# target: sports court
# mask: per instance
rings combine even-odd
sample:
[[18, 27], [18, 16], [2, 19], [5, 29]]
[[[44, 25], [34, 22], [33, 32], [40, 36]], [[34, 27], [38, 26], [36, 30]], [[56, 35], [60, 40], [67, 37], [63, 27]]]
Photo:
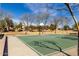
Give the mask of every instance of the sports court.
[[17, 36], [22, 42], [34, 51], [39, 55], [49, 55], [54, 54], [60, 52], [64, 53], [65, 50], [71, 49], [77, 45], [77, 38], [78, 40], [77, 36], [67, 35], [51, 34], [49, 35], [42, 35], [38, 36], [40, 35], [28, 36]]

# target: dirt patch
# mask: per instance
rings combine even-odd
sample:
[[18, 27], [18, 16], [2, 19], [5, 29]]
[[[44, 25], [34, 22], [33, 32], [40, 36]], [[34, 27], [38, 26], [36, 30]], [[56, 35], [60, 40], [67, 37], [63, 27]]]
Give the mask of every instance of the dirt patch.
[[[21, 35], [25, 36], [23, 35], [29, 35], [27, 36], [32, 35], [39, 35], [39, 32], [26, 32], [28, 33], [21, 31], [23, 32], [7, 32], [3, 33], [6, 35], [10, 35], [17, 36], [15, 35], [19, 36], [23, 36]], [[55, 31], [50, 32], [52, 31], [43, 32], [43, 34], [41, 31], [41, 35], [54, 34], [62, 34], [68, 35], [72, 33], [78, 33], [75, 31], [70, 30], [66, 31], [62, 30], [57, 30], [56, 33], [55, 32]]]

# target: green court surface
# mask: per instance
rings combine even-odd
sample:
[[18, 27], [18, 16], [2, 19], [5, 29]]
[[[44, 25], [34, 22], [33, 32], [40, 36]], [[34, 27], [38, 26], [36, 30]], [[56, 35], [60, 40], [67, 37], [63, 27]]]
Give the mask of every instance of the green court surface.
[[40, 35], [34, 36], [18, 36], [19, 39], [20, 37], [20, 39], [23, 43], [27, 45], [37, 53], [40, 55], [51, 55], [49, 54], [54, 53], [61, 50], [65, 50], [72, 47], [77, 45], [77, 38], [78, 40], [77, 36], [63, 35], [59, 35], [55, 34], [57, 35], [44, 35], [38, 36]]

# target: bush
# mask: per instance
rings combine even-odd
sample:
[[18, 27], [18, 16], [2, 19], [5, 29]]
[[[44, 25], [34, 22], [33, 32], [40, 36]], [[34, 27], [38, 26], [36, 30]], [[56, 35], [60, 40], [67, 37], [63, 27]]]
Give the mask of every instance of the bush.
[[0, 38], [1, 40], [4, 36], [4, 34], [0, 34]]
[[67, 25], [64, 25], [63, 29], [65, 30], [69, 30], [71, 28]]

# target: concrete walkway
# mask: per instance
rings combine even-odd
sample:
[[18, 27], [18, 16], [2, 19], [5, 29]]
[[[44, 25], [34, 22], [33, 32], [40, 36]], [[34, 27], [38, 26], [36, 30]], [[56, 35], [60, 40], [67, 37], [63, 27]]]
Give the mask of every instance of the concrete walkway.
[[5, 41], [5, 35], [2, 40], [1, 38], [0, 41], [0, 56], [3, 56], [3, 53]]
[[0, 39], [0, 57], [2, 54], [2, 39]]
[[37, 56], [39, 55], [27, 46], [21, 41], [16, 37], [10, 36], [8, 36], [8, 55], [11, 56]]

